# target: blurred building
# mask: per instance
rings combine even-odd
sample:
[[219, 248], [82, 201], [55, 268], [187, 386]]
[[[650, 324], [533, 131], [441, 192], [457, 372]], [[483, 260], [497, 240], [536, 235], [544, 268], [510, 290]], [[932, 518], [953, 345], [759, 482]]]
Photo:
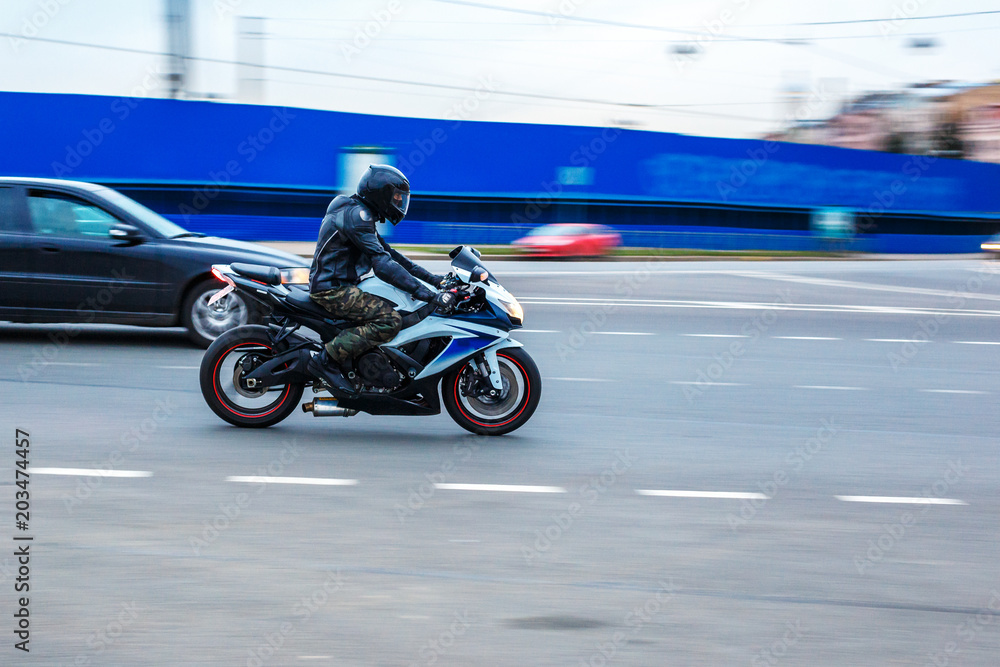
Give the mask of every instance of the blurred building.
[[799, 122], [765, 137], [769, 140], [833, 146], [853, 149], [934, 156], [1000, 163], [1000, 84], [979, 85], [950, 82], [929, 82], [898, 91], [869, 92], [849, 101], [834, 115], [826, 120]]

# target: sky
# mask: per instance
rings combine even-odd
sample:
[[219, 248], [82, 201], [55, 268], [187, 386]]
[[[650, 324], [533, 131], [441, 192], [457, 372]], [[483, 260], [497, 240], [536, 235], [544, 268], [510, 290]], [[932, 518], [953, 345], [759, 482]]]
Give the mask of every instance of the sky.
[[[874, 90], [896, 90], [928, 80], [1000, 81], [1000, 3], [996, 0], [841, 0], [835, 3], [798, 0], [351, 0], [191, 0], [193, 32], [187, 96], [397, 116], [604, 126], [613, 125], [708, 136], [756, 137], [796, 121], [830, 116], [846, 98]], [[1, 0], [0, 17], [0, 86], [1, 90], [166, 97], [165, 0]], [[261, 43], [238, 37], [242, 17], [260, 17]], [[261, 98], [239, 84], [240, 76], [264, 79]], [[912, 39], [934, 37], [934, 49], [912, 49]], [[233, 64], [242, 59], [267, 65], [256, 73]], [[947, 18], [924, 18], [976, 12], [998, 12]]]

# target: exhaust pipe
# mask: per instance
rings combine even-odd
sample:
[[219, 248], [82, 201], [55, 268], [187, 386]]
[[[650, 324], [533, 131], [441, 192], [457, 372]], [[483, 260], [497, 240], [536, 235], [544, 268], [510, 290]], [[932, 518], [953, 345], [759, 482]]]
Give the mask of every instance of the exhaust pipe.
[[312, 402], [303, 404], [302, 407], [303, 412], [311, 412], [314, 417], [327, 417], [334, 416], [349, 417], [357, 414], [357, 410], [344, 408], [337, 406], [337, 399], [329, 398], [315, 398]]

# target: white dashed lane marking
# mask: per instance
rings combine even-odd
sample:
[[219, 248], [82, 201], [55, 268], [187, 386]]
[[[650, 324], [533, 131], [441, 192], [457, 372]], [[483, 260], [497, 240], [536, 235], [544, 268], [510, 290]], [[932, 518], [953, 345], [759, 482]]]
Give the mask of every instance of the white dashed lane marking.
[[604, 335], [627, 336], [652, 336], [657, 335], [653, 333], [639, 332], [614, 332], [594, 331], [593, 333], [596, 335]]
[[795, 389], [829, 390], [852, 391], [867, 391], [868, 388], [843, 386], [794, 386]]
[[358, 484], [358, 480], [350, 479], [319, 478], [293, 477], [253, 476], [229, 476], [225, 480], [229, 482], [248, 483], [289, 484], [307, 485], [328, 486], [354, 486]]
[[955, 341], [956, 344], [973, 345], [1000, 345], [1000, 342], [988, 341]]
[[843, 340], [842, 338], [828, 337], [820, 337], [798, 336], [776, 336], [775, 339], [788, 340], [797, 340], [820, 341], [838, 341]]
[[846, 496], [836, 495], [835, 499], [845, 502], [872, 503], [899, 504], [949, 505], [967, 505], [969, 504], [959, 499], [941, 498], [915, 497], [894, 497], [872, 496]]
[[734, 492], [717, 492], [701, 491], [679, 490], [636, 490], [636, 494], [645, 496], [660, 497], [694, 498], [707, 499], [759, 500], [766, 500], [770, 498], [762, 493]]
[[974, 390], [939, 389], [924, 389], [920, 392], [927, 393], [953, 394], [968, 395], [987, 395], [989, 392]]
[[863, 339], [867, 342], [897, 343], [902, 343], [925, 344], [931, 342], [924, 340], [900, 339]]
[[750, 338], [746, 335], [718, 334], [682, 334], [680, 335], [685, 337], [708, 338]]
[[441, 483], [434, 483], [435, 488], [442, 490], [473, 491], [511, 492], [524, 493], [566, 493], [566, 489], [561, 487], [547, 486], [529, 486], [515, 485], [481, 484]]
[[89, 476], [94, 477], [127, 478], [136, 478], [151, 477], [154, 473], [146, 471], [113, 470], [75, 468], [29, 468], [29, 473], [41, 475]]
[[725, 382], [712, 382], [690, 381], [671, 381], [671, 384], [680, 385], [714, 386], [729, 386], [733, 387], [738, 386], [746, 386], [746, 384]]

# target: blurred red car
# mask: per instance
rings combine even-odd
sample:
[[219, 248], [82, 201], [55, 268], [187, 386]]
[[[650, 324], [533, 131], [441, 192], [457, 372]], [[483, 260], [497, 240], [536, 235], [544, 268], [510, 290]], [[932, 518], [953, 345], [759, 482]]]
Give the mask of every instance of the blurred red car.
[[550, 224], [533, 229], [528, 235], [513, 242], [513, 245], [527, 254], [539, 257], [585, 257], [605, 255], [612, 249], [621, 245], [621, 236], [609, 227], [595, 224]]

